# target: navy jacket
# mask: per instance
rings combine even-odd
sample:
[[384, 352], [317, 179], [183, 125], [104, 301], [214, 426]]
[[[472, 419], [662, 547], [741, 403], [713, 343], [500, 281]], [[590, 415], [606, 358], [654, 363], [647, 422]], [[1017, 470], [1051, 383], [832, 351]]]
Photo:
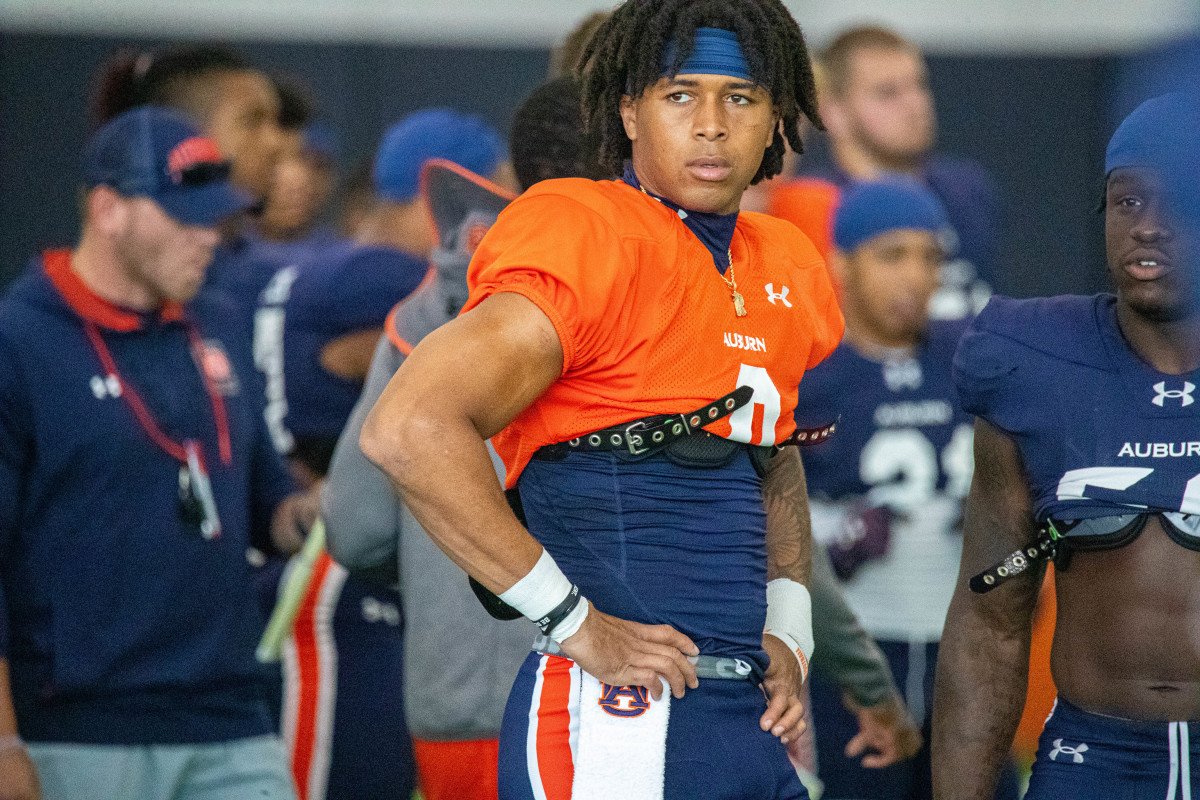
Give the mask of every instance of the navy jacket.
[[[272, 510], [293, 487], [266, 434], [243, 329], [229, 324], [229, 311], [213, 293], [197, 306], [142, 315], [99, 299], [69, 268], [69, 254], [59, 250], [15, 283], [0, 303], [0, 604], [8, 630], [7, 652], [20, 732], [29, 740], [119, 744], [221, 741], [271, 731], [254, 648], [262, 629], [246, 554], [252, 535], [266, 535]], [[180, 462], [155, 442], [137, 417], [121, 382], [134, 389], [168, 438], [200, 442], [223, 527], [218, 538], [206, 539], [179, 513]], [[84, 326], [94, 324], [122, 379], [112, 380]], [[227, 460], [220, 454], [216, 406], [224, 406], [230, 445]], [[206, 369], [219, 403], [210, 396], [199, 369]], [[202, 345], [193, 349], [189, 323]]]

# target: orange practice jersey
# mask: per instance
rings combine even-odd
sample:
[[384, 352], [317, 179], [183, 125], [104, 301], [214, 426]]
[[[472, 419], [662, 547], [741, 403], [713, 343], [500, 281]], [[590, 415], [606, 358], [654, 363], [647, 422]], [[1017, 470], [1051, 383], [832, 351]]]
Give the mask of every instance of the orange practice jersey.
[[755, 445], [773, 445], [793, 433], [797, 386], [804, 372], [828, 356], [839, 342], [845, 325], [823, 261], [811, 243], [794, 225], [757, 213], [740, 213], [731, 246], [734, 275], [748, 314], [737, 318], [728, 285], [714, 266], [712, 255], [671, 209], [623, 182], [564, 179], [540, 182], [507, 207], [479, 245], [467, 274], [472, 293], [463, 314], [496, 292], [514, 292], [527, 297], [549, 317], [559, 335], [564, 355], [561, 377], [492, 441], [507, 466], [510, 487], [538, 448], [653, 414], [689, 412], [746, 384], [754, 390], [751, 404], [705, 428], [715, 435]]

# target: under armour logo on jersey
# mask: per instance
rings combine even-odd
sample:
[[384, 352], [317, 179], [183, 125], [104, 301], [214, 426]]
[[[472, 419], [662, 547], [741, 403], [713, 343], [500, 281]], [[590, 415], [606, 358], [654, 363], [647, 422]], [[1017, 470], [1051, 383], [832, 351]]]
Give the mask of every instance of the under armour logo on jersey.
[[1084, 758], [1083, 753], [1089, 750], [1087, 743], [1082, 743], [1074, 747], [1063, 745], [1063, 739], [1060, 738], [1053, 741], [1054, 748], [1049, 755], [1049, 759], [1053, 761], [1057, 760], [1058, 755], [1071, 756], [1073, 763], [1079, 764], [1084, 763]]
[[766, 291], [768, 300], [773, 306], [776, 300], [781, 301], [784, 306], [790, 308], [793, 306], [787, 298], [790, 289], [786, 285], [781, 287], [783, 291], [775, 293], [773, 283], [769, 283], [764, 286]]
[[117, 398], [121, 396], [122, 392], [122, 388], [119, 379], [114, 375], [110, 374], [104, 377], [97, 375], [92, 376], [89, 382], [90, 389], [96, 398], [101, 400], [107, 397]]
[[1166, 390], [1166, 381], [1155, 384], [1153, 387], [1158, 395], [1151, 401], [1156, 405], [1160, 407], [1164, 407], [1166, 399], [1180, 399], [1182, 407], [1186, 407], [1196, 402], [1192, 394], [1196, 388], [1195, 384], [1185, 381], [1183, 390]]
[[637, 686], [613, 686], [602, 683], [602, 693], [598, 702], [605, 712], [611, 715], [621, 717], [636, 717], [642, 715], [649, 707], [648, 691], [645, 687]]
[[884, 361], [883, 366], [883, 376], [885, 384], [890, 391], [897, 392], [905, 389], [916, 390], [922, 386], [923, 380], [923, 374], [920, 363], [916, 359], [909, 358], [902, 361]]

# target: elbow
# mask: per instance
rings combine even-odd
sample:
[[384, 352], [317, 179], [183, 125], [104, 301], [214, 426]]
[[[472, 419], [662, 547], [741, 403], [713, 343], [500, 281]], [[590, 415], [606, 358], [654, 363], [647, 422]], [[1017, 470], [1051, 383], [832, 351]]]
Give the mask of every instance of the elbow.
[[404, 443], [405, 420], [397, 416], [388, 416], [378, 403], [367, 416], [359, 436], [359, 446], [365, 457], [393, 479], [399, 481], [404, 467]]
[[425, 453], [430, 451], [440, 437], [438, 431], [442, 427], [424, 413], [414, 410], [399, 411], [385, 408], [378, 403], [365, 420], [359, 439], [359, 445], [364, 455], [388, 476], [396, 487], [402, 491], [408, 489], [421, 473]]

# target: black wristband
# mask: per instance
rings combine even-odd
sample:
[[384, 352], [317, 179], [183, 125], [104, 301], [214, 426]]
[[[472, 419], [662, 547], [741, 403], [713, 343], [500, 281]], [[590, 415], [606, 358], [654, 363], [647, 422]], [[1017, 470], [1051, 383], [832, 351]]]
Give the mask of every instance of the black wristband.
[[564, 600], [552, 610], [535, 622], [544, 636], [549, 636], [554, 629], [574, 610], [581, 600], [581, 595], [577, 585], [572, 584], [570, 591]]

